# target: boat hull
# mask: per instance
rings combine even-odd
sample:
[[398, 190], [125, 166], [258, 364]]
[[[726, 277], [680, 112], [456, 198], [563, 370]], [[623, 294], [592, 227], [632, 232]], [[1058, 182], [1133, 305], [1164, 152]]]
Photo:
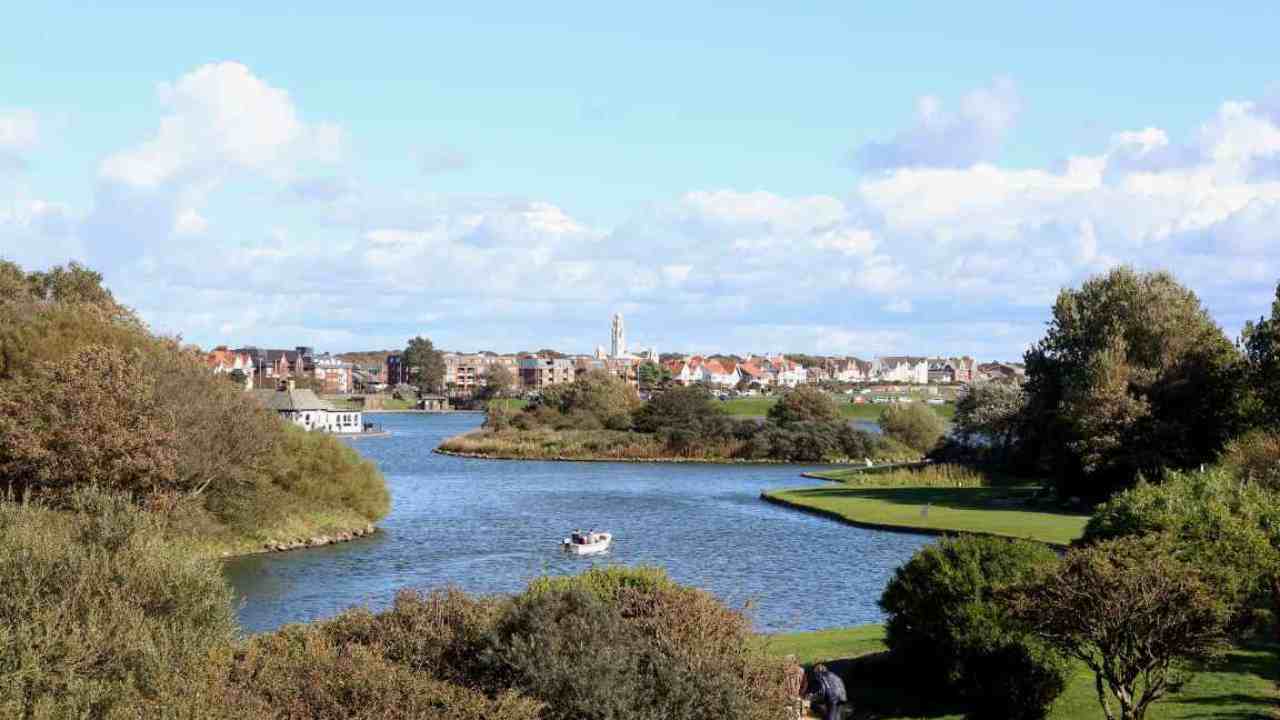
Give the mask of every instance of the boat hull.
[[562, 547], [567, 553], [578, 555], [588, 555], [601, 553], [608, 549], [611, 545], [612, 537], [606, 534], [604, 538], [596, 542], [579, 544], [567, 540], [562, 543]]

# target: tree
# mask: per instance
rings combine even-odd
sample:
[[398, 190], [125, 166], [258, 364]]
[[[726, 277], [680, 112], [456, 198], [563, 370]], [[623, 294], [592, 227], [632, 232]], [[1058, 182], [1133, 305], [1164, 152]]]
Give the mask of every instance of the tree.
[[684, 430], [699, 436], [706, 427], [726, 419], [723, 410], [704, 386], [678, 386], [666, 390], [654, 396], [635, 413], [634, 427], [638, 432], [652, 433], [672, 429]]
[[935, 447], [946, 432], [946, 423], [939, 415], [926, 405], [915, 403], [891, 404], [882, 412], [878, 422], [881, 429], [885, 435], [921, 452], [927, 452]]
[[1141, 273], [1123, 267], [1087, 281], [1078, 289], [1064, 289], [1056, 300], [1046, 336], [1026, 355], [1028, 408], [1020, 440], [1056, 478], [1060, 494], [1100, 498], [1134, 483], [1139, 475], [1158, 479], [1167, 468], [1190, 468], [1212, 460], [1240, 427], [1242, 387], [1239, 354], [1193, 294], [1165, 272]]
[[[1060, 565], [1036, 581], [1009, 591], [1005, 598], [1009, 612], [1031, 632], [1089, 667], [1094, 673], [1097, 698], [1108, 720], [1143, 720], [1150, 705], [1181, 684], [1181, 672], [1189, 662], [1211, 658], [1222, 645], [1228, 611], [1198, 568], [1174, 556], [1165, 538], [1154, 536], [1113, 540], [1070, 551]], [[1113, 709], [1112, 698], [1117, 702], [1119, 714]]]
[[179, 481], [174, 424], [161, 410], [153, 379], [145, 374], [136, 359], [113, 347], [89, 346], [58, 362], [42, 364], [29, 384], [0, 383], [0, 477], [10, 490], [62, 496], [77, 486], [90, 485], [126, 493], [140, 500], [175, 488]]
[[1259, 318], [1258, 323], [1247, 322], [1242, 331], [1242, 341], [1250, 377], [1249, 385], [1253, 391], [1255, 398], [1251, 420], [1258, 426], [1280, 426], [1280, 284], [1277, 285], [1275, 300], [1272, 305], [1270, 318]]
[[515, 377], [505, 365], [495, 363], [490, 365], [484, 375], [484, 386], [480, 393], [480, 397], [486, 400], [502, 398], [510, 394], [515, 384]]
[[970, 386], [967, 393], [957, 401], [953, 423], [957, 435], [968, 442], [977, 437], [984, 438], [1006, 456], [1016, 437], [1026, 404], [1026, 396], [1021, 386], [1015, 383], [995, 382], [983, 382]]
[[833, 422], [839, 418], [839, 413], [829, 394], [816, 387], [803, 385], [785, 393], [768, 411], [768, 419], [780, 425], [801, 422]]
[[662, 385], [670, 381], [672, 374], [670, 369], [664, 365], [650, 361], [647, 361], [640, 364], [637, 369], [637, 378], [640, 386], [647, 389]]
[[402, 363], [409, 368], [410, 376], [423, 392], [436, 393], [442, 392], [444, 388], [445, 365], [443, 354], [436, 350], [429, 339], [418, 336], [410, 340], [402, 355]]
[[593, 370], [584, 374], [572, 383], [551, 386], [543, 391], [540, 402], [544, 406], [553, 408], [566, 416], [583, 415], [594, 419], [599, 426], [616, 430], [625, 430], [631, 427], [631, 414], [640, 403], [634, 389], [624, 381], [603, 370]]

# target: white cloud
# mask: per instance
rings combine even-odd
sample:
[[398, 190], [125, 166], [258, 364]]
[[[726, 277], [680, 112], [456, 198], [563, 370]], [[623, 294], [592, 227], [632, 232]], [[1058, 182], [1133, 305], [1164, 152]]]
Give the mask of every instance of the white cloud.
[[0, 109], [0, 151], [17, 151], [26, 150], [36, 145], [39, 137], [37, 113], [29, 109], [17, 108], [19, 109]]
[[297, 164], [310, 161], [334, 161], [342, 155], [343, 131], [333, 124], [308, 124], [300, 118], [289, 94], [253, 75], [246, 66], [231, 61], [201, 66], [172, 84], [162, 83], [156, 93], [167, 111], [153, 135], [137, 146], [109, 155], [99, 168], [103, 178], [142, 188], [152, 188], [168, 182], [193, 183], [216, 181], [229, 172], [247, 170], [278, 178], [290, 176]]
[[207, 231], [209, 222], [194, 209], [188, 209], [181, 212], [176, 218], [173, 230], [175, 234], [184, 235], [200, 235]]
[[857, 149], [852, 156], [855, 164], [866, 170], [888, 170], [905, 167], [966, 167], [983, 160], [990, 160], [1015, 124], [1022, 103], [1015, 86], [1010, 78], [997, 78], [988, 86], [976, 89], [962, 97], [957, 112], [946, 111], [939, 97], [928, 95], [917, 98], [915, 124], [900, 131], [890, 140], [869, 142]]

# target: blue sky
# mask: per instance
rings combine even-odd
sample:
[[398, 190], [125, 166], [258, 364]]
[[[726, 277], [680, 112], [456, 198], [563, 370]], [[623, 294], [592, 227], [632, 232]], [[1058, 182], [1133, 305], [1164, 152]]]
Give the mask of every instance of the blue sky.
[[107, 8], [45, 2], [8, 9], [0, 55], [0, 254], [32, 268], [77, 258], [103, 270], [116, 292], [158, 329], [201, 343], [309, 344], [336, 350], [395, 346], [419, 332], [456, 349], [516, 350], [551, 345], [583, 351], [607, 340], [609, 313], [626, 311], [633, 341], [666, 350], [801, 351], [845, 354], [958, 353], [1011, 358], [1038, 337], [1055, 290], [1118, 263], [1171, 269], [1196, 290], [1230, 333], [1265, 309], [1280, 272], [1280, 52], [1274, 49], [1275, 4], [1101, 3], [1097, 4], [737, 4], [650, 3], [625, 11], [601, 3], [425, 8], [419, 4], [223, 3], [215, 10], [136, 2]]

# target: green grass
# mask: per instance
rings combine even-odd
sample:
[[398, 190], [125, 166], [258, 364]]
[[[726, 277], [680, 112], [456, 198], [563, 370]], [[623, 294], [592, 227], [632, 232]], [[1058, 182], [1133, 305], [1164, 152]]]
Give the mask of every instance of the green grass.
[[943, 533], [975, 533], [1031, 539], [1064, 546], [1081, 535], [1088, 518], [1082, 515], [1024, 509], [1037, 488], [1032, 487], [925, 488], [919, 487], [872, 487], [825, 486], [770, 492], [766, 497], [788, 505], [811, 510], [856, 524]]
[[[931, 720], [962, 720], [964, 712], [930, 702], [929, 694], [907, 682], [911, 674], [886, 665], [883, 625], [869, 625], [849, 628], [770, 636], [762, 639], [767, 652], [779, 657], [794, 653], [802, 663], [826, 662], [845, 679], [857, 717], [881, 720], [906, 720], [925, 717]], [[1280, 644], [1257, 641], [1229, 650], [1221, 663], [1195, 672], [1181, 692], [1153, 705], [1147, 716], [1153, 720], [1189, 720], [1193, 718], [1237, 719], [1280, 717]], [[1065, 690], [1051, 710], [1049, 720], [1095, 720], [1103, 715], [1095, 694], [1092, 675], [1083, 665], [1077, 665]]]
[[529, 404], [528, 400], [521, 398], [506, 398], [491, 400], [488, 405], [491, 408], [498, 406], [504, 407], [508, 410], [515, 412], [521, 411]]
[[885, 467], [873, 468], [855, 467], [814, 472], [810, 476], [859, 487], [1007, 487], [1020, 486], [1025, 487], [1039, 485], [1038, 481], [993, 470], [950, 463], [932, 463], [916, 467]]
[[[732, 417], [763, 417], [767, 415], [769, 408], [778, 401], [772, 397], [748, 397], [746, 398], [736, 398], [724, 401], [721, 405]], [[835, 396], [840, 416], [849, 419], [873, 421], [878, 420], [886, 405], [867, 404], [855, 404], [840, 396]], [[929, 406], [941, 416], [949, 420], [954, 416], [954, 404]]]

